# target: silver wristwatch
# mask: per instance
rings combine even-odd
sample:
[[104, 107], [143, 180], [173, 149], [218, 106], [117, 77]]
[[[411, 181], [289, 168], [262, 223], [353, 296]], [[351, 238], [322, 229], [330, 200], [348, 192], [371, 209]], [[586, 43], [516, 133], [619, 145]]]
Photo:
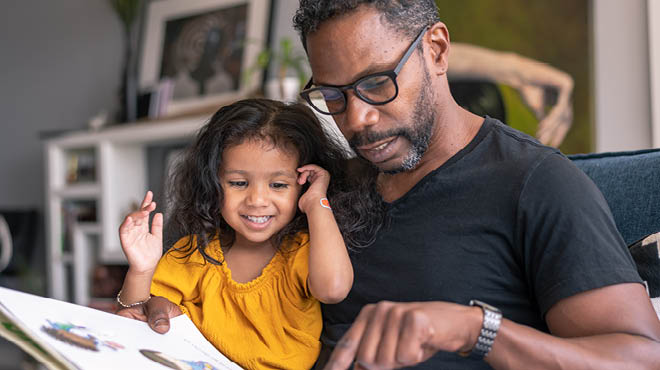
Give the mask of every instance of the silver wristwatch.
[[477, 300], [470, 300], [469, 305], [472, 306], [479, 306], [483, 311], [483, 321], [481, 330], [476, 343], [470, 354], [471, 357], [482, 359], [489, 353], [491, 349], [502, 321], [502, 314], [499, 309], [481, 301]]

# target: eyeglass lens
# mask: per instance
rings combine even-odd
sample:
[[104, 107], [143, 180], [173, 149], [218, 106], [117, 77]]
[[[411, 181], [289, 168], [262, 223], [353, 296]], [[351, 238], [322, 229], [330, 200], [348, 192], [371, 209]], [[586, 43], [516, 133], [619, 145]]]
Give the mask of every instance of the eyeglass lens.
[[[376, 75], [372, 76], [368, 76], [356, 83], [354, 88], [360, 98], [368, 102], [377, 104], [388, 102], [396, 96], [397, 92], [396, 84], [390, 75]], [[345, 96], [341, 89], [334, 87], [321, 87], [310, 92], [309, 97], [312, 104], [318, 109], [327, 113], [335, 113], [343, 111], [345, 107]]]

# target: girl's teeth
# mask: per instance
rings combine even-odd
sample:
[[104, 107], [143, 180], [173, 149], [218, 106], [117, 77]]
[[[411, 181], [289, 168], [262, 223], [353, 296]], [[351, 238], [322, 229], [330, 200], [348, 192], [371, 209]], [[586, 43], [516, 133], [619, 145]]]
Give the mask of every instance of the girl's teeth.
[[257, 223], [264, 223], [269, 220], [269, 218], [272, 216], [263, 216], [259, 217], [251, 216], [246, 216], [249, 221]]

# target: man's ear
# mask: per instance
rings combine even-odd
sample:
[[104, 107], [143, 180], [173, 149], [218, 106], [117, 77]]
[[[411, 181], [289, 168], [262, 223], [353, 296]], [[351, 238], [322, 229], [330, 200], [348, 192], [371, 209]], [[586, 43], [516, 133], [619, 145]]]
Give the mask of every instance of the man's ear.
[[441, 22], [437, 22], [428, 30], [428, 44], [432, 61], [433, 74], [438, 75], [442, 75], [446, 74], [448, 67], [448, 60], [449, 56], [450, 42], [448, 30], [445, 24]]

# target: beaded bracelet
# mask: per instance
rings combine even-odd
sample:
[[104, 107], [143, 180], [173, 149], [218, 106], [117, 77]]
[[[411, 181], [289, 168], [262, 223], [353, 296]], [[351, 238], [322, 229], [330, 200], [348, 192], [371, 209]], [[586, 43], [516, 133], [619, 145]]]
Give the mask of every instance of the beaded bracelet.
[[120, 296], [122, 292], [122, 290], [120, 290], [117, 295], [116, 299], [119, 305], [124, 308], [129, 308], [145, 304], [151, 299], [151, 294], [149, 297], [142, 301], [129, 304], [126, 304], [121, 301]]

